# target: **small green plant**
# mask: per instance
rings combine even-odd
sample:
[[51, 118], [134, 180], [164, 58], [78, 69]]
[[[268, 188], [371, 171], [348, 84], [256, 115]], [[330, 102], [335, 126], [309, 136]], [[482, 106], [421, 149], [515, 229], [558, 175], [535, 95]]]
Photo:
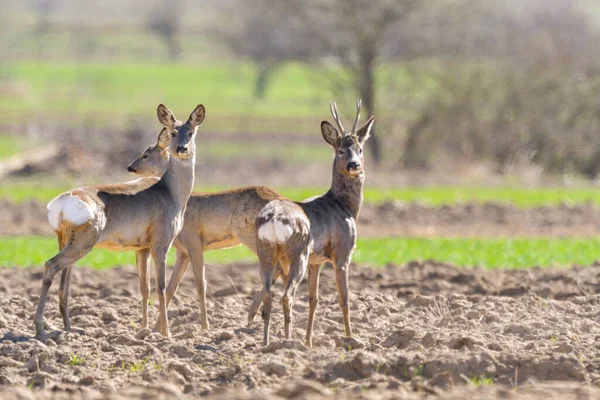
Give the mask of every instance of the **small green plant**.
[[422, 364], [420, 364], [415, 368], [413, 376], [423, 376], [424, 372], [424, 365]]
[[243, 367], [244, 365], [244, 359], [243, 361], [237, 353], [233, 355], [238, 366]]
[[557, 341], [557, 337], [556, 333], [553, 333], [551, 336], [550, 340], [553, 344]]
[[154, 307], [155, 302], [153, 298], [150, 298], [148, 302], [148, 303], [150, 307]]
[[130, 321], [130, 328], [131, 326], [132, 330], [135, 330], [136, 328], [135, 322], [134, 321]]
[[467, 378], [467, 381], [471, 384], [477, 387], [484, 385], [490, 385], [494, 383], [494, 382], [493, 378], [486, 374], [483, 374], [479, 376], [475, 376], [471, 378]]
[[77, 355], [71, 355], [70, 358], [65, 364], [71, 364], [71, 366], [83, 365], [85, 362], [85, 360], [81, 357]]
[[155, 362], [154, 361], [153, 366], [154, 371], [158, 371], [162, 370], [162, 366], [159, 364]]
[[145, 370], [145, 365], [144, 361], [139, 361], [141, 362], [134, 362], [129, 365], [129, 372], [131, 373], [144, 372]]

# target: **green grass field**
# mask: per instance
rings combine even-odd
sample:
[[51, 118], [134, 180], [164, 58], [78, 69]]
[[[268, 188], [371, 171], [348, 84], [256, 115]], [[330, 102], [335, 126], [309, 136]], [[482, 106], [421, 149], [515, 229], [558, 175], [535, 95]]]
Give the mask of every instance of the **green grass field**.
[[[319, 121], [330, 116], [328, 107], [330, 100], [337, 100], [343, 117], [353, 118], [355, 94], [351, 89], [340, 92], [331, 88], [345, 82], [348, 72], [338, 67], [321, 67], [291, 63], [275, 70], [264, 98], [258, 100], [253, 96], [257, 69], [253, 64], [241, 62], [168, 63], [160, 64], [119, 62], [115, 63], [47, 62], [9, 61], [0, 65], [0, 106], [4, 111], [3, 123], [21, 123], [24, 118], [56, 122], [62, 125], [92, 124], [102, 126], [114, 126], [119, 123], [126, 123], [131, 116], [154, 119], [156, 105], [163, 102], [183, 120], [198, 102], [207, 106], [207, 117], [203, 127], [206, 131], [229, 132], [278, 132], [309, 133], [318, 132]], [[397, 64], [379, 67], [378, 74], [386, 79], [380, 79], [381, 93], [391, 90], [401, 90], [406, 94], [411, 94], [413, 105], [405, 110], [394, 109], [390, 117], [406, 117], [415, 110], [414, 102], [422, 100], [429, 87], [413, 82], [405, 66]], [[392, 111], [382, 106], [378, 111], [379, 116]]]
[[195, 103], [204, 103], [209, 113], [204, 128], [213, 129], [210, 116], [301, 117], [327, 115], [328, 111], [326, 107], [331, 97], [329, 89], [314, 77], [313, 69], [304, 66], [290, 65], [280, 70], [274, 77], [266, 98], [260, 101], [253, 98], [253, 88], [256, 71], [252, 65], [239, 63], [223, 64], [108, 64], [9, 62], [0, 66], [0, 81], [9, 82], [16, 92], [5, 91], [0, 94], [0, 106], [6, 113], [7, 117], [20, 118], [25, 115], [50, 116], [80, 115], [99, 117], [94, 123], [114, 124], [116, 118], [133, 115], [153, 117], [157, 103], [164, 103], [183, 118], [182, 112], [191, 111]]
[[[392, 238], [388, 239], [359, 239], [353, 261], [357, 263], [383, 267], [389, 263], [401, 264], [409, 261], [430, 259], [452, 263], [459, 266], [479, 266], [489, 268], [516, 268], [542, 266], [590, 265], [600, 257], [600, 239], [432, 239], [417, 239]], [[40, 266], [57, 252], [56, 239], [47, 237], [0, 238], [0, 266]], [[96, 248], [78, 264], [98, 268], [106, 268], [126, 264], [134, 264], [134, 252], [112, 252]], [[237, 247], [232, 249], [207, 252], [205, 258], [206, 264], [220, 264], [241, 261], [256, 262], [256, 257], [244, 247]], [[169, 264], [174, 263], [174, 251], [169, 256]]]
[[[364, 203], [378, 204], [390, 200], [409, 203], [416, 202], [432, 206], [450, 205], [469, 202], [495, 202], [514, 205], [521, 208], [567, 204], [584, 204], [590, 202], [600, 205], [600, 189], [594, 187], [554, 188], [490, 187], [417, 187], [393, 189], [382, 189], [368, 187], [364, 189]], [[0, 198], [20, 202], [28, 200], [35, 200], [46, 202], [62, 192], [81, 185], [81, 183], [69, 182], [58, 183], [54, 182], [31, 180], [24, 180], [19, 182], [14, 181], [0, 186]], [[315, 187], [285, 188], [275, 188], [290, 199], [299, 201], [315, 195], [324, 193], [327, 189]], [[213, 192], [229, 188], [221, 186], [196, 186], [195, 191]]]

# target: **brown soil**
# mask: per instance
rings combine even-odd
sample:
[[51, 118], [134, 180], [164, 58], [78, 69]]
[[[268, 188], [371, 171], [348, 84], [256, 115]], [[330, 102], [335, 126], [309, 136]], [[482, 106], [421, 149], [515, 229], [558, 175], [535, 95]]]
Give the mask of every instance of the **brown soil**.
[[[509, 205], [490, 203], [480, 204], [476, 203], [441, 207], [429, 207], [418, 204], [406, 204], [389, 202], [379, 205], [365, 204], [359, 218], [359, 233], [361, 237], [542, 237], [558, 237], [565, 236], [574, 237], [597, 236], [599, 231], [600, 208], [591, 204], [573, 206], [541, 207], [529, 209], [519, 209]], [[31, 235], [54, 235], [47, 221], [45, 204], [33, 200], [18, 204], [0, 198], [0, 236]]]
[[[169, 311], [173, 337], [168, 339], [139, 328], [140, 305], [135, 268], [127, 267], [103, 271], [80, 268], [74, 271], [71, 311], [74, 333], [61, 333], [43, 343], [32, 339], [32, 319], [41, 283], [41, 269], [0, 269], [0, 328], [4, 337], [0, 345], [0, 397], [4, 399], [21, 398], [104, 398], [155, 399], [208, 395], [220, 398], [424, 398], [456, 399], [471, 398], [545, 399], [600, 398], [600, 340], [600, 266], [552, 270], [544, 269], [497, 271], [458, 268], [429, 261], [381, 269], [353, 266], [351, 278], [351, 312], [355, 334], [352, 340], [343, 337], [333, 275], [328, 268], [322, 274], [314, 350], [302, 345], [307, 315], [307, 286], [301, 285], [294, 307], [294, 328], [292, 340], [282, 340], [282, 317], [278, 301], [273, 313], [272, 343], [264, 349], [261, 343], [261, 323], [251, 330], [245, 328], [247, 306], [260, 284], [255, 264], [208, 267], [210, 330], [201, 332], [195, 290], [191, 277], [186, 277]], [[45, 317], [51, 331], [62, 325], [58, 310], [55, 281]], [[477, 387], [468, 381], [482, 376], [495, 382]], [[158, 316], [155, 307], [151, 307], [152, 321]]]

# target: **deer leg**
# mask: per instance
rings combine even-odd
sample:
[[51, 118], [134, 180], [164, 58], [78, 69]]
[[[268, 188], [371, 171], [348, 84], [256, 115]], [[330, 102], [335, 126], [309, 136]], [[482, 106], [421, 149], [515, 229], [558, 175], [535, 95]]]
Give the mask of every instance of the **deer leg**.
[[[68, 305], [69, 300], [70, 284], [71, 279], [72, 275], [72, 266], [69, 266], [61, 272], [61, 277], [60, 286], [58, 294], [59, 298], [59, 310], [62, 316], [63, 320], [63, 324], [65, 331], [70, 331], [70, 321]], [[57, 231], [57, 235], [59, 247], [59, 251], [62, 251], [66, 245], [65, 240], [65, 235], [61, 231]]]
[[61, 276], [60, 286], [58, 294], [59, 298], [59, 310], [61, 315], [63, 319], [64, 331], [70, 331], [69, 300], [71, 280], [72, 278], [72, 264], [62, 271]]
[[157, 285], [157, 289], [156, 287], [159, 303], [159, 325], [161, 334], [165, 337], [169, 337], [170, 333], [168, 321], [166, 302], [166, 260], [168, 251], [170, 246], [165, 247], [152, 248], [152, 257], [154, 261]]
[[[175, 295], [181, 280], [185, 274], [189, 266], [189, 255], [183, 251], [177, 250], [177, 256], [176, 263], [169, 282], [168, 286], [166, 290], [166, 307], [168, 308], [169, 304], [173, 297]], [[159, 332], [160, 328], [160, 318], [156, 323], [153, 329]]]
[[274, 250], [270, 248], [266, 244], [258, 248], [258, 252], [260, 267], [260, 272], [263, 284], [263, 312], [262, 314], [264, 323], [263, 340], [263, 345], [267, 346], [269, 344], [270, 334], [270, 319], [272, 306], [271, 291], [273, 283], [273, 279], [276, 273], [274, 265]]
[[195, 280], [200, 301], [201, 319], [201, 323], [202, 329], [209, 330], [209, 324], [207, 315], [206, 300], [206, 291], [207, 285], [205, 275], [205, 268], [203, 255], [203, 251], [201, 247], [190, 250], [190, 257], [193, 269]]
[[[63, 248], [60, 252], [45, 263], [42, 281], [42, 287], [38, 304], [34, 320], [35, 329], [36, 333], [35, 337], [40, 340], [45, 340], [44, 320], [43, 317], [49, 289], [56, 274], [68, 268], [89, 253], [97, 241], [97, 239], [85, 234], [89, 232], [76, 228], [72, 234], [80, 234], [83, 236], [78, 236], [70, 243]], [[68, 273], [65, 277], [65, 285], [68, 280]]]
[[[265, 292], [263, 288], [254, 298], [250, 307], [248, 315], [248, 328], [251, 329], [254, 325], [255, 318], [262, 303], [264, 298]], [[272, 286], [274, 286], [281, 273], [281, 269], [278, 262], [276, 270], [273, 276], [272, 282]]]
[[136, 258], [136, 262], [138, 271], [140, 291], [142, 298], [142, 319], [141, 323], [142, 329], [148, 328], [148, 304], [150, 289], [150, 275], [148, 270], [150, 253], [149, 249], [142, 249], [135, 252]]
[[348, 259], [342, 262], [336, 262], [334, 265], [335, 271], [336, 287], [337, 285], [339, 303], [341, 308], [345, 333], [346, 337], [351, 337], [352, 335], [349, 312], [348, 276], [348, 270], [350, 262], [349, 256]]
[[318, 291], [320, 272], [320, 264], [312, 264], [308, 266], [309, 280], [309, 315], [306, 336], [306, 345], [312, 349], [312, 339], [314, 320], [315, 313], [319, 298]]
[[290, 340], [291, 336], [292, 324], [293, 320], [292, 315], [292, 309], [295, 293], [298, 285], [304, 277], [307, 268], [308, 254], [306, 250], [298, 256], [293, 258], [290, 263], [289, 276], [284, 278], [286, 288], [282, 297], [283, 310], [284, 316], [284, 324], [285, 338]]
[[166, 296], [167, 306], [169, 305], [171, 300], [176, 293], [179, 285], [189, 266], [190, 259], [187, 253], [183, 251], [177, 250], [177, 256], [175, 266], [170, 279], [166, 292]]

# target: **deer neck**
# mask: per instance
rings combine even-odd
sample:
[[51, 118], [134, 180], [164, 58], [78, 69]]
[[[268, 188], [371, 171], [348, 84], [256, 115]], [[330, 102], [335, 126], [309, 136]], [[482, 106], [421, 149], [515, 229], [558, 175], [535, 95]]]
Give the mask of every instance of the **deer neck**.
[[352, 215], [354, 219], [357, 219], [362, 205], [363, 197], [363, 187], [365, 178], [364, 173], [351, 177], [345, 175], [339, 172], [337, 164], [337, 161], [334, 161], [332, 183], [329, 193], [333, 197], [342, 205], [342, 207]]
[[169, 191], [178, 207], [183, 210], [191, 194], [193, 188], [195, 176], [195, 156], [185, 159], [179, 159], [172, 156], [169, 159], [167, 170], [160, 181]]

